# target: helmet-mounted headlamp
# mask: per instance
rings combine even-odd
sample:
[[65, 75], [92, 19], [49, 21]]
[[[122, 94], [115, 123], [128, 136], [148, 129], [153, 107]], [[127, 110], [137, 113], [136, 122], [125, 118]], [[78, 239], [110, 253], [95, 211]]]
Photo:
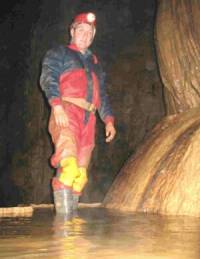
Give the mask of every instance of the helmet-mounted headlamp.
[[94, 13], [90, 12], [88, 13], [82, 13], [76, 16], [73, 21], [72, 25], [74, 25], [82, 23], [86, 23], [94, 26], [95, 28], [96, 24], [96, 17]]
[[94, 23], [96, 20], [96, 18], [94, 14], [92, 13], [88, 13], [87, 16], [87, 21], [90, 23]]

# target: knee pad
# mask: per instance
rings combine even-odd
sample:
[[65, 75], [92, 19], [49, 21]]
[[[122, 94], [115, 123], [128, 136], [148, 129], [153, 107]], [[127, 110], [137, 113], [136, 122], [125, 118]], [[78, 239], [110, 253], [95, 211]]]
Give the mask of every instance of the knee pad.
[[73, 185], [73, 192], [80, 194], [88, 181], [87, 175], [87, 171], [86, 168], [82, 167], [80, 168], [79, 169], [79, 176], [75, 178]]
[[75, 179], [75, 178], [79, 176], [80, 174], [77, 164], [76, 158], [74, 157], [69, 157], [60, 161], [61, 171], [61, 172], [58, 179], [59, 179], [60, 182], [69, 187], [71, 187], [72, 186]]

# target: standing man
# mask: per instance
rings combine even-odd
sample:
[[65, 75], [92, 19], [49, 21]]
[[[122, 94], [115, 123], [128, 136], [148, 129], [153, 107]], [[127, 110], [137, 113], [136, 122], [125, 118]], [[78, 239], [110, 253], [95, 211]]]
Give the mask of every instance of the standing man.
[[71, 41], [68, 46], [62, 46], [49, 50], [45, 56], [42, 65], [42, 71], [40, 81], [41, 87], [45, 94], [51, 107], [51, 114], [49, 122], [49, 130], [54, 146], [54, 152], [51, 158], [51, 165], [58, 170], [52, 181], [55, 207], [57, 213], [70, 213], [77, 208], [79, 197], [87, 181], [87, 170], [95, 143], [95, 126], [96, 120], [95, 113], [98, 112], [105, 125], [106, 142], [110, 142], [114, 137], [116, 133], [114, 125], [114, 119], [105, 89], [105, 76], [96, 56], [88, 49], [92, 43], [96, 32], [96, 16], [92, 13], [81, 13], [74, 18], [70, 28]]

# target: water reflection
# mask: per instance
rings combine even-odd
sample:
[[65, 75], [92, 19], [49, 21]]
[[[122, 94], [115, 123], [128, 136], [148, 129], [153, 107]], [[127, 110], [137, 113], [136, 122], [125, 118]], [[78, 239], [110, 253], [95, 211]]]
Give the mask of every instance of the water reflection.
[[123, 259], [127, 258], [144, 259], [200, 259], [199, 245], [200, 237], [200, 219], [187, 217], [167, 217], [156, 215], [148, 215], [140, 213], [135, 214], [131, 213], [120, 213], [99, 208], [97, 209], [81, 209], [76, 217], [69, 217], [56, 215], [50, 210], [37, 210], [34, 214], [32, 218], [4, 218], [0, 219], [0, 258], [65, 258], [69, 259], [112, 258]]

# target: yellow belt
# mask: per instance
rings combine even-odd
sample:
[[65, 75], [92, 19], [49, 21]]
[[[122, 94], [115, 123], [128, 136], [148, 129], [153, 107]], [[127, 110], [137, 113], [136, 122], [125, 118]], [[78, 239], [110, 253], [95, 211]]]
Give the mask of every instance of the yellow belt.
[[62, 101], [68, 102], [73, 104], [81, 108], [90, 112], [94, 113], [96, 112], [96, 108], [94, 104], [86, 101], [84, 98], [80, 98], [66, 97], [62, 97]]

